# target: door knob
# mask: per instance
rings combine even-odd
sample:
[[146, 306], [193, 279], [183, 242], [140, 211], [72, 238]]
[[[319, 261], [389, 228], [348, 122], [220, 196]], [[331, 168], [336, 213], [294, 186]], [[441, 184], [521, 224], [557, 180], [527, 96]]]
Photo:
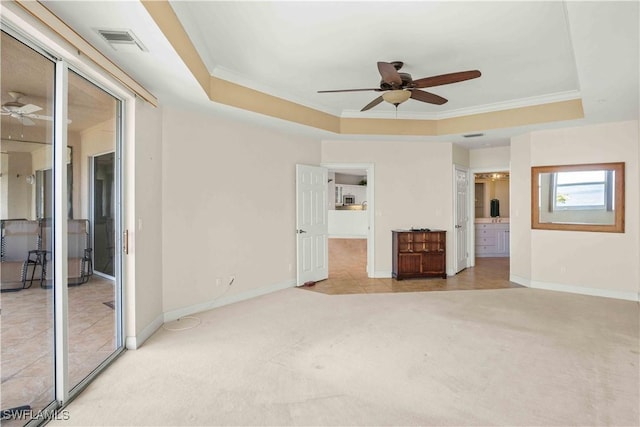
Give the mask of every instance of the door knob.
[[297, 232], [295, 233], [299, 234], [306, 233], [306, 231], [301, 229], [299, 229], [295, 231]]

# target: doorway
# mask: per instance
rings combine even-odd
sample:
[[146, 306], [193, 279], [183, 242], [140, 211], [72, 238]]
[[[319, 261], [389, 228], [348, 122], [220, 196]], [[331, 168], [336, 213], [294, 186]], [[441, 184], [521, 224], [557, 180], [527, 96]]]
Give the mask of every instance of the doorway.
[[374, 165], [366, 163], [334, 163], [322, 165], [328, 168], [328, 191], [330, 196], [328, 201], [329, 249], [329, 278], [356, 276], [367, 277], [371, 278], [376, 277], [374, 259], [375, 245], [374, 238], [375, 234], [374, 219]]
[[495, 168], [490, 170], [474, 171], [471, 186], [473, 205], [470, 210], [473, 214], [474, 232], [474, 258], [509, 258], [510, 254], [510, 176], [508, 168]]
[[91, 160], [91, 199], [92, 215], [94, 225], [92, 234], [94, 253], [94, 272], [113, 279], [114, 273], [114, 259], [115, 237], [114, 231], [115, 211], [115, 152], [93, 156]]

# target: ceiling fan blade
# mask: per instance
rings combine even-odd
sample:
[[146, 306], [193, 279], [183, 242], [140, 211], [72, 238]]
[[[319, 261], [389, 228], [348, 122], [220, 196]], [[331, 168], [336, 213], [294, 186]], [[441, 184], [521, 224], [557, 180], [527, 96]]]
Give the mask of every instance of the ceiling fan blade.
[[325, 90], [317, 91], [317, 93], [326, 93], [345, 92], [364, 91], [380, 91], [380, 88], [364, 88], [362, 89], [351, 89], [331, 90]]
[[31, 104], [27, 104], [23, 106], [17, 111], [17, 112], [21, 114], [29, 114], [42, 110], [42, 108], [38, 106]]
[[480, 77], [481, 76], [481, 72], [477, 70], [469, 70], [471, 71], [466, 71], [446, 74], [423, 78], [422, 79], [414, 80], [413, 82], [416, 88], [423, 88], [430, 87], [455, 83]]
[[35, 122], [29, 118], [21, 115], [13, 115], [11, 116], [15, 118], [18, 120], [25, 126], [31, 126], [35, 125]]
[[[27, 117], [35, 119], [50, 121], [53, 121], [53, 117], [52, 116], [48, 116], [36, 114], [29, 114]], [[72, 122], [72, 120], [71, 119], [67, 119], [67, 124], [71, 124]]]
[[382, 102], [384, 97], [380, 96], [376, 98], [371, 102], [361, 109], [361, 113], [363, 111], [366, 111], [376, 106]]
[[384, 82], [393, 86], [402, 86], [402, 79], [400, 75], [396, 69], [393, 64], [384, 62], [377, 62], [378, 69], [381, 75]]
[[41, 120], [53, 121], [53, 117], [52, 116], [48, 116], [36, 114], [30, 114], [25, 117]]
[[411, 98], [419, 101], [428, 103], [432, 104], [441, 105], [449, 101], [448, 100], [435, 94], [419, 90], [411, 90]]

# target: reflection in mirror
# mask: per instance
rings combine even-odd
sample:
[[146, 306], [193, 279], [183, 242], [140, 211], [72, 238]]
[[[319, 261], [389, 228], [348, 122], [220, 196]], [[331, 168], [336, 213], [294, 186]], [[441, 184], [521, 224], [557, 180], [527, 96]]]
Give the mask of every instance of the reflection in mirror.
[[595, 164], [532, 167], [532, 229], [542, 229], [587, 231], [624, 232], [624, 163]]

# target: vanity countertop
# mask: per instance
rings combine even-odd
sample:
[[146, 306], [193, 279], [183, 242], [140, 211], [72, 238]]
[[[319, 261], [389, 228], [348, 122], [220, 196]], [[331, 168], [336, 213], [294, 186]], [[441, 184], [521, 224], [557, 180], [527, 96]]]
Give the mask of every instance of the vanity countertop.
[[475, 221], [476, 224], [487, 223], [510, 223], [509, 218], [497, 217], [492, 217], [488, 218], [476, 218]]

